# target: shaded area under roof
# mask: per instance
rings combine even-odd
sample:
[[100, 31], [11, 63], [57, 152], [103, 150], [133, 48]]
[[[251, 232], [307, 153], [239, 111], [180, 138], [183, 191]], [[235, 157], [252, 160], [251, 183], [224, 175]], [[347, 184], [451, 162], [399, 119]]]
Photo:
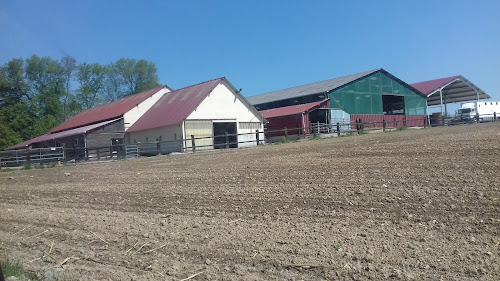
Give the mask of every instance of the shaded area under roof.
[[427, 98], [427, 105], [430, 106], [441, 105], [441, 99], [440, 90], [442, 94], [442, 102], [443, 104], [484, 99], [488, 99], [491, 97], [483, 91], [477, 86], [461, 75], [448, 77], [411, 84], [411, 86], [423, 93]]
[[373, 70], [359, 73], [336, 78], [318, 82], [308, 84], [285, 89], [271, 92], [255, 96], [247, 97], [247, 99], [251, 104], [255, 105], [272, 102], [293, 98], [316, 94], [319, 93], [325, 93], [372, 74], [383, 69], [377, 69]]
[[74, 135], [84, 134], [92, 131], [101, 127], [117, 121], [122, 119], [120, 117], [119, 119], [111, 120], [94, 124], [81, 127], [60, 132], [54, 133], [48, 133], [32, 139], [26, 141], [15, 145], [11, 147], [7, 148], [7, 150], [24, 148], [33, 144], [51, 140], [57, 139]]
[[179, 124], [191, 114], [198, 106], [212, 91], [221, 81], [225, 80], [225, 77], [215, 79], [190, 86], [164, 94], [153, 106], [130, 127], [127, 132], [137, 131], [172, 125]]
[[136, 94], [105, 104], [83, 111], [51, 130], [49, 133], [52, 133], [70, 129], [106, 120], [114, 119], [120, 117], [125, 113], [134, 107], [164, 88], [169, 88], [166, 86], [161, 86]]
[[313, 109], [320, 108], [329, 108], [328, 99], [326, 99], [321, 101], [303, 104], [283, 107], [270, 109], [259, 111], [264, 117], [265, 118], [270, 118], [280, 116], [284, 116], [298, 114], [305, 112], [307, 112]]

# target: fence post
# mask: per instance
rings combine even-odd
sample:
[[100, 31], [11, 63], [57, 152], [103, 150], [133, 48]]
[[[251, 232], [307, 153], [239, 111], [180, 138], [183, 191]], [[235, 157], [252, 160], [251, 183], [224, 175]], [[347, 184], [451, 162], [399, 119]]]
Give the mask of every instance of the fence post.
[[196, 151], [195, 140], [194, 135], [191, 135], [192, 152], [195, 153]]
[[383, 120], [383, 132], [387, 131], [386, 130], [386, 122], [384, 118]]
[[298, 139], [302, 138], [301, 137], [301, 128], [299, 125], [297, 129], [298, 133]]
[[403, 118], [403, 127], [407, 127], [407, 125], [406, 114]]
[[67, 159], [67, 155], [65, 142], [64, 144], [63, 142], [62, 147], [63, 158], [62, 161], [63, 159], [63, 164], [66, 165]]
[[100, 160], [100, 149], [99, 148], [95, 149], [97, 150], [96, 154], [97, 152], [97, 160]]
[[31, 164], [31, 160], [30, 149], [31, 151], [30, 147], [27, 147], [26, 150], [26, 160], [27, 164]]
[[[316, 137], [316, 131], [317, 133], [316, 128], [313, 127], [312, 129], [313, 133], [313, 137]], [[312, 124], [312, 123], [311, 122], [311, 124]]]
[[259, 131], [257, 128], [256, 133], [256, 142], [258, 146], [260, 141], [259, 138]]
[[440, 116], [442, 117], [442, 126], [445, 126], [445, 116], [444, 115]]
[[337, 136], [340, 136], [340, 124], [341, 123], [337, 122], [336, 127], [337, 132]]
[[288, 130], [286, 126], [284, 129], [285, 138], [288, 138]]
[[364, 129], [364, 123], [363, 123], [361, 118], [359, 119], [360, 131], [363, 131]]
[[480, 123], [479, 113], [476, 113], [476, 122], [479, 123]]
[[495, 111], [493, 114], [493, 120], [494, 122], [497, 121], [497, 115]]
[[423, 125], [425, 125], [422, 127], [426, 128], [427, 124], [427, 117], [426, 115], [423, 119], [424, 123]]
[[229, 149], [229, 139], [228, 132], [225, 132], [225, 145], [226, 149]]

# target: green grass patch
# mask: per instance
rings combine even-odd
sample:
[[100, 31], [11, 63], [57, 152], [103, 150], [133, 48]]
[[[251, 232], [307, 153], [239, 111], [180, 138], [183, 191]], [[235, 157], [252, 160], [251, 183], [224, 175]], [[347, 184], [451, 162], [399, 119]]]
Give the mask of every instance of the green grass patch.
[[277, 143], [280, 144], [291, 143], [296, 142], [296, 140], [292, 140], [286, 137], [284, 138], [279, 142]]
[[44, 169], [45, 167], [45, 166], [41, 164], [39, 165], [35, 165], [34, 168], [37, 169]]
[[28, 170], [32, 169], [32, 168], [31, 164], [24, 164], [23, 168], [24, 170]]
[[11, 168], [3, 168], [5, 169], [1, 169], [0, 172], [9, 172], [15, 170]]
[[16, 277], [21, 277], [24, 275], [24, 271], [22, 267], [19, 262], [15, 261], [13, 261], [8, 258], [4, 260], [0, 260], [0, 265], [2, 269], [4, 276], [7, 277], [13, 276]]
[[41, 279], [34, 274], [29, 272], [26, 272], [20, 263], [11, 259], [7, 258], [4, 258], [0, 259], [0, 265], [2, 269], [5, 278], [10, 277], [15, 277], [20, 279], [18, 280], [24, 280], [41, 281]]

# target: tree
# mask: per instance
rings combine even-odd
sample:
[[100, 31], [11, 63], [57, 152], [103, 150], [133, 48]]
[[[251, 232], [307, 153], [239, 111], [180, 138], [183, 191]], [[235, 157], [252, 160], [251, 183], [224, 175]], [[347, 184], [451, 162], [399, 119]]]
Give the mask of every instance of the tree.
[[159, 86], [158, 74], [156, 66], [151, 62], [140, 60], [122, 58], [108, 66], [109, 72], [107, 82], [107, 89], [108, 95], [112, 101], [113, 100], [131, 95], [140, 92]]
[[28, 98], [28, 86], [24, 78], [24, 61], [21, 59], [12, 59], [11, 61], [7, 62], [5, 66], [0, 68], [0, 97], [5, 104], [11, 104], [25, 101], [25, 98]]
[[79, 103], [83, 109], [88, 109], [93, 107], [103, 102], [103, 95], [105, 88], [105, 82], [107, 71], [106, 67], [96, 63], [92, 64], [83, 63], [78, 66], [76, 74], [77, 80], [80, 85], [79, 89], [78, 87], [76, 98]]
[[30, 86], [30, 91], [33, 98], [32, 108], [31, 109], [34, 115], [32, 127], [32, 132], [34, 136], [46, 133], [63, 121], [62, 107], [61, 98], [65, 95], [64, 78], [63, 69], [59, 61], [54, 60], [49, 57], [40, 57], [33, 55], [30, 59], [26, 59], [26, 78]]
[[30, 105], [31, 100], [28, 94], [28, 85], [24, 77], [25, 67], [23, 59], [13, 59], [0, 68], [0, 150], [18, 143], [30, 135], [31, 118]]
[[66, 56], [61, 59], [61, 64], [65, 85], [65, 93], [62, 99], [62, 111], [63, 119], [65, 120], [75, 114], [74, 110], [78, 108], [77, 106], [75, 109], [75, 103], [74, 96], [71, 94], [70, 85], [74, 71], [76, 70], [76, 60], [72, 57]]

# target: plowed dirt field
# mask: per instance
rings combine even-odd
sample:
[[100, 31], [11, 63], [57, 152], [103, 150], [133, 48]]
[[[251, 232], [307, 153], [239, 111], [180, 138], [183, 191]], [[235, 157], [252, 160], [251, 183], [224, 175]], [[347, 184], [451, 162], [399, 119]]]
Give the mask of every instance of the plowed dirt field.
[[196, 280], [500, 280], [500, 122], [362, 135], [212, 152], [156, 157], [123, 161], [0, 173], [0, 256], [19, 260], [26, 269], [40, 275], [63, 264], [65, 280], [179, 280], [191, 277]]

